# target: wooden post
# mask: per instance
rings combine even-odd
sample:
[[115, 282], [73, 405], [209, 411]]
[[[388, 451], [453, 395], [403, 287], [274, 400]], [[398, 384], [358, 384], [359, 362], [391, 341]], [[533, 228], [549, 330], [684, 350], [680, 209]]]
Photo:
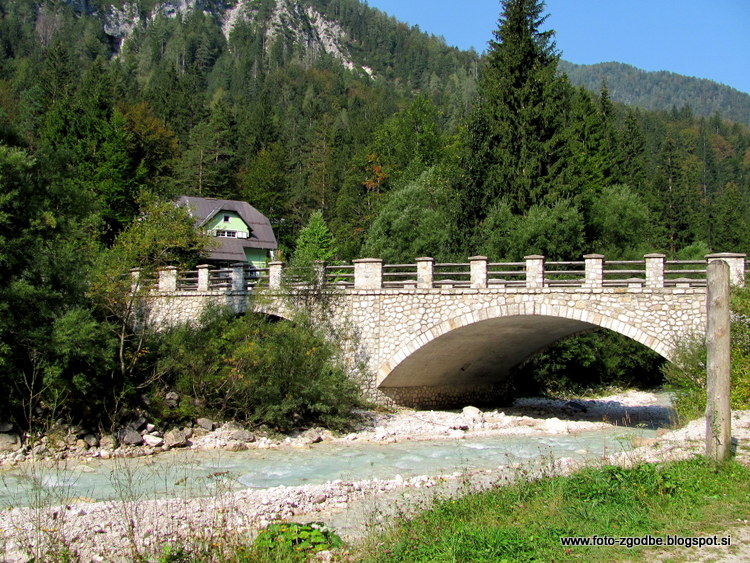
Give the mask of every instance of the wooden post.
[[731, 451], [730, 366], [730, 325], [729, 290], [730, 270], [729, 265], [721, 259], [708, 263], [707, 276], [708, 285], [707, 298], [707, 396], [706, 419], [706, 456], [717, 461], [724, 461], [729, 458]]

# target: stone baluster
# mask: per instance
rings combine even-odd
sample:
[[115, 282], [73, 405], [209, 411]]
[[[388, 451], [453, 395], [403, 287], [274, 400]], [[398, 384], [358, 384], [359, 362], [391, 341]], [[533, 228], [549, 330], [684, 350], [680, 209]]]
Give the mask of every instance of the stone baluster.
[[209, 290], [210, 272], [210, 265], [205, 264], [197, 266], [198, 276], [197, 291], [201, 292], [205, 292]]
[[656, 254], [648, 254], [644, 256], [646, 272], [646, 288], [663, 288], [665, 280], [665, 266], [666, 256], [663, 254], [654, 253]]
[[430, 257], [422, 257], [416, 259], [417, 269], [417, 288], [426, 289], [431, 289], [434, 285], [434, 259]]
[[721, 260], [725, 261], [729, 267], [729, 278], [731, 286], [741, 287], [745, 287], [746, 280], [745, 273], [745, 266], [746, 254], [736, 253], [717, 253], [707, 255], [706, 259], [709, 264], [714, 261]]
[[232, 271], [231, 278], [232, 283], [231, 285], [232, 291], [238, 292], [239, 291], [245, 291], [247, 286], [246, 287], [245, 272], [245, 263], [235, 263], [230, 266]]
[[470, 286], [473, 288], [483, 289], [488, 287], [488, 258], [485, 256], [474, 256], [469, 258], [470, 266]]
[[598, 254], [589, 254], [583, 256], [585, 263], [585, 276], [584, 287], [593, 288], [600, 288], [603, 286], [604, 274], [604, 255]]
[[545, 257], [541, 255], [524, 256], [526, 263], [526, 288], [543, 288], [545, 283]]
[[177, 268], [173, 266], [167, 266], [158, 270], [158, 290], [164, 292], [176, 292], [177, 288]]
[[140, 289], [140, 276], [141, 272], [139, 268], [134, 268], [130, 270], [131, 280], [131, 293], [137, 293]]
[[317, 260], [313, 262], [314, 278], [314, 282], [316, 287], [320, 288], [325, 284], [326, 276], [326, 262], [321, 260]]
[[281, 287], [282, 276], [283, 266], [283, 262], [279, 261], [272, 261], [268, 263], [269, 273], [269, 289], [280, 289]]
[[353, 261], [354, 267], [354, 289], [382, 289], [383, 285], [383, 263], [382, 259], [367, 258]]

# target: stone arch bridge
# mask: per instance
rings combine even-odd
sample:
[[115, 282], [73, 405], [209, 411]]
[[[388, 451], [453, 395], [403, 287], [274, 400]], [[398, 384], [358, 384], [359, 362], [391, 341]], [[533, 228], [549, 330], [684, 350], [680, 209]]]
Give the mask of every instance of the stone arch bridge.
[[[745, 284], [745, 254], [713, 254], [700, 261], [667, 261], [663, 254], [651, 254], [634, 261], [606, 261], [602, 255], [586, 255], [582, 261], [551, 262], [540, 256], [527, 256], [522, 263], [490, 263], [486, 257], [473, 257], [465, 264], [436, 264], [432, 258], [418, 258], [414, 264], [387, 265], [378, 259], [355, 260], [351, 265], [329, 266], [318, 264], [304, 280], [278, 262], [271, 262], [266, 270], [251, 270], [244, 264], [218, 271], [202, 265], [195, 272], [179, 272], [174, 268], [163, 269], [146, 295], [151, 322], [161, 325], [195, 320], [207, 304], [223, 304], [237, 313], [253, 310], [290, 319], [292, 309], [314, 294], [325, 297], [329, 325], [349, 336], [344, 345], [344, 356], [353, 370], [358, 366], [366, 393], [373, 400], [422, 407], [435, 407], [468, 403], [492, 403], [505, 398], [514, 368], [558, 340], [598, 328], [606, 328], [638, 341], [670, 361], [679, 342], [691, 336], [704, 336], [706, 319], [706, 264], [713, 260], [727, 261], [733, 285]], [[146, 286], [134, 271], [134, 285]]]

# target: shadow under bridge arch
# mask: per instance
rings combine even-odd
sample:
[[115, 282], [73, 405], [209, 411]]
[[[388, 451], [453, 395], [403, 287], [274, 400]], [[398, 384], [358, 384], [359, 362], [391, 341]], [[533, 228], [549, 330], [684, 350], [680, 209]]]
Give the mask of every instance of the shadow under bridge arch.
[[[520, 314], [477, 321], [454, 319], [424, 332], [399, 350], [390, 361], [379, 369], [377, 376], [377, 388], [397, 403], [406, 406], [425, 408], [461, 406], [466, 404], [483, 405], [499, 404], [509, 399], [511, 379], [514, 369], [555, 342], [599, 328], [614, 328], [606, 317], [595, 323], [566, 317], [531, 314]], [[627, 332], [617, 331], [648, 346], [654, 340], [636, 328], [630, 326]], [[662, 346], [650, 346], [662, 356], [666, 356]]]

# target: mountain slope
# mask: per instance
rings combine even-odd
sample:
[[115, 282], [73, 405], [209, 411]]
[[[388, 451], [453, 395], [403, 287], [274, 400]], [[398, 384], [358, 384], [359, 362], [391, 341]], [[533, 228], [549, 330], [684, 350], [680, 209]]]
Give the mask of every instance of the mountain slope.
[[613, 100], [651, 110], [669, 110], [674, 107], [681, 108], [688, 105], [696, 115], [710, 116], [717, 112], [728, 119], [750, 125], [750, 95], [711, 80], [689, 77], [666, 71], [648, 72], [626, 64], [611, 62], [588, 65], [578, 65], [561, 60], [560, 69], [567, 74], [573, 84], [583, 86], [592, 91], [599, 91], [602, 81], [606, 80], [610, 95]]

